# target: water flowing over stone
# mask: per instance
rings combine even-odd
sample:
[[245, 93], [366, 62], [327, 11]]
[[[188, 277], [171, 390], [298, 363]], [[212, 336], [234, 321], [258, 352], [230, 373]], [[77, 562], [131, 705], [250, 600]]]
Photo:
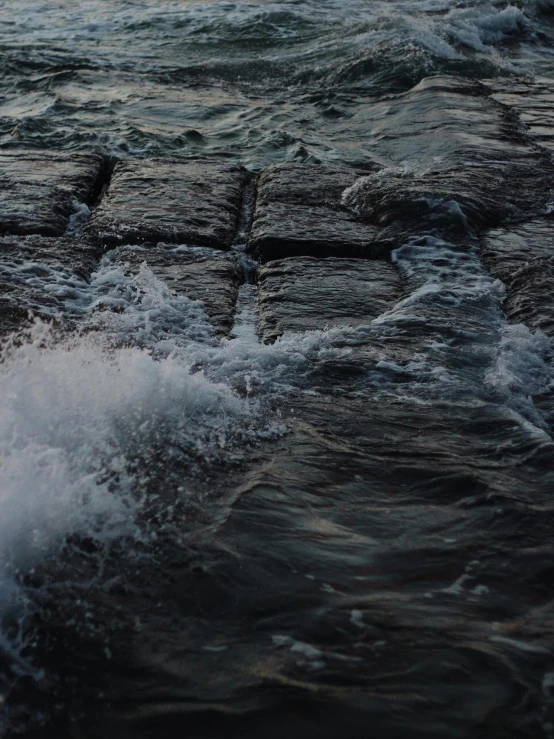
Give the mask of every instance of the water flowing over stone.
[[270, 167], [262, 173], [258, 182], [258, 197], [249, 247], [262, 261], [291, 256], [371, 256], [382, 250], [377, 242], [378, 229], [362, 221], [343, 207], [341, 201], [342, 190], [355, 182], [355, 173], [345, 170], [328, 169], [317, 165], [306, 166], [287, 164]]
[[346, 193], [345, 203], [372, 222], [381, 226], [393, 243], [400, 243], [411, 230], [426, 231], [433, 230], [462, 236], [468, 229], [529, 217], [540, 212], [548, 202], [553, 171], [550, 158], [531, 141], [508, 110], [495, 103], [478, 83], [446, 77], [438, 77], [423, 81], [407, 93], [374, 106], [371, 111], [372, 133], [376, 152], [394, 165], [362, 179]]
[[239, 167], [225, 167], [218, 163], [186, 163], [167, 161], [121, 162], [116, 165], [107, 194], [93, 216], [87, 231], [94, 237], [109, 245], [149, 241], [163, 241], [221, 248], [229, 248], [237, 226], [244, 171]]
[[0, 237], [0, 299], [2, 307], [0, 314], [0, 333], [5, 335], [18, 328], [28, 325], [33, 314], [51, 321], [67, 311], [66, 301], [77, 293], [85, 286], [101, 255], [101, 251], [96, 245], [68, 238], [48, 238], [33, 235], [24, 237], [10, 236]]
[[322, 259], [297, 257], [269, 262], [260, 269], [258, 277], [260, 293], [260, 329], [264, 340], [274, 339], [287, 331], [321, 330], [337, 326], [355, 326], [366, 324], [394, 305], [400, 296], [400, 280], [393, 266], [383, 262], [340, 259], [336, 258]]
[[156, 248], [136, 247], [132, 249], [126, 248], [119, 251], [115, 262], [123, 265], [132, 273], [136, 273], [139, 266], [145, 264], [152, 270], [153, 274], [165, 283], [171, 291], [178, 295], [182, 295], [194, 301], [201, 301], [209, 318], [220, 334], [227, 334], [232, 327], [241, 275], [238, 257], [234, 254], [223, 253], [201, 247], [184, 247], [172, 249], [170, 245], [159, 244]]
[[77, 202], [90, 202], [94, 195], [103, 165], [102, 158], [94, 155], [68, 154], [64, 152], [2, 151], [0, 155], [0, 204], [1, 208], [0, 223], [0, 233], [23, 234], [41, 234], [47, 236], [59, 236], [64, 233]]
[[554, 378], [552, 120], [554, 19], [547, 0], [504, 5], [481, 0], [275, 2], [23, 1], [0, 6], [0, 398], [0, 736], [99, 739], [162, 737], [266, 739], [550, 739], [554, 738], [553, 595]]

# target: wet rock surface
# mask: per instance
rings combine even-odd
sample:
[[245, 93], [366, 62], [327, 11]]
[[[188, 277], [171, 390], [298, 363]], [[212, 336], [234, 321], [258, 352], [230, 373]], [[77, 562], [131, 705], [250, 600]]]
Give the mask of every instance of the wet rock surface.
[[172, 249], [170, 245], [160, 244], [156, 247], [150, 246], [123, 249], [119, 252], [115, 261], [125, 267], [131, 273], [135, 273], [142, 264], [146, 264], [158, 278], [166, 284], [171, 291], [195, 301], [202, 301], [205, 310], [218, 335], [228, 334], [233, 324], [239, 286], [242, 276], [238, 256], [203, 247], [180, 247]]
[[549, 199], [553, 172], [550, 156], [532, 141], [513, 112], [488, 96], [488, 90], [478, 83], [447, 77], [434, 77], [423, 81], [407, 93], [373, 106], [369, 111], [376, 154], [390, 162], [390, 166], [359, 181], [346, 195], [344, 201], [355, 211], [383, 229], [380, 239], [388, 238], [399, 246], [411, 233], [436, 231], [458, 239], [463, 238], [468, 229], [529, 217], [544, 209]]
[[87, 230], [91, 236], [109, 245], [162, 241], [225, 249], [230, 246], [237, 228], [245, 171], [240, 167], [201, 161], [144, 160], [119, 162], [115, 167], [107, 193], [94, 213]]
[[393, 266], [384, 262], [334, 258], [322, 259], [297, 257], [269, 262], [258, 272], [259, 298], [259, 328], [264, 341], [271, 341], [288, 331], [320, 330], [337, 326], [356, 326], [370, 322], [396, 303], [401, 293], [401, 282]]
[[483, 260], [492, 274], [503, 282], [508, 292], [503, 307], [512, 323], [522, 323], [534, 329], [540, 329], [554, 337], [554, 220], [538, 219], [516, 226], [488, 231], [483, 237], [481, 251]]
[[83, 282], [86, 282], [97, 265], [101, 255], [98, 246], [69, 238], [47, 238], [33, 235], [25, 237], [9, 236], [0, 237], [0, 297], [2, 304], [0, 311], [0, 335], [4, 335], [18, 328], [29, 325], [33, 316], [39, 316], [49, 321], [67, 312], [67, 301], [75, 297]]
[[24, 234], [41, 234], [47, 236], [61, 236], [68, 226], [69, 220], [79, 203], [90, 204], [97, 190], [104, 163], [100, 156], [59, 152], [25, 151], [5, 151], [0, 152], [0, 233]]
[[553, 111], [554, 97], [554, 79], [540, 76], [533, 79], [524, 80], [505, 78], [498, 78], [490, 80], [483, 80], [483, 84], [491, 91], [493, 99], [516, 111], [522, 123], [536, 141], [542, 146], [550, 150], [554, 150], [554, 115]]
[[378, 240], [379, 229], [363, 221], [343, 207], [341, 200], [343, 191], [357, 180], [355, 171], [312, 165], [283, 164], [270, 167], [261, 173], [257, 187], [258, 196], [252, 229], [249, 241], [249, 249], [262, 261], [294, 256], [345, 257], [368, 257], [385, 255], [388, 251]]
[[[550, 155], [512, 107], [472, 80], [436, 77], [402, 93], [363, 103], [347, 122], [334, 115], [332, 126], [367, 132], [369, 156], [363, 169], [286, 163], [262, 170], [253, 203], [244, 194], [244, 170], [200, 162], [130, 161], [116, 165], [111, 185], [90, 222], [70, 240], [6, 237], [0, 243], [0, 297], [6, 326], [18, 326], [29, 306], [45, 313], [70, 309], [90, 281], [90, 292], [78, 305], [95, 330], [61, 350], [78, 358], [65, 379], [55, 349], [32, 346], [5, 373], [13, 375], [4, 399], [10, 431], [7, 460], [16, 457], [26, 432], [31, 454], [40, 451], [25, 516], [43, 483], [45, 441], [69, 452], [54, 469], [52, 489], [64, 491], [60, 511], [78, 509], [62, 532], [50, 510], [41, 525], [55, 521], [53, 543], [31, 568], [5, 569], [22, 606], [21, 628], [8, 624], [24, 646], [18, 656], [0, 651], [9, 701], [34, 710], [31, 722], [22, 709], [13, 722], [23, 735], [36, 736], [45, 728], [60, 737], [143, 739], [150, 736], [387, 739], [551, 739], [554, 725], [553, 511], [553, 253]], [[56, 400], [36, 434], [35, 407], [52, 385]], [[14, 425], [28, 393], [31, 423]], [[213, 329], [186, 332], [207, 314]], [[90, 276], [106, 244], [116, 246]], [[94, 426], [93, 445], [77, 446]], [[204, 310], [193, 310], [185, 297], [203, 302]], [[31, 542], [39, 529], [31, 516]], [[260, 256], [257, 266], [242, 251]]]

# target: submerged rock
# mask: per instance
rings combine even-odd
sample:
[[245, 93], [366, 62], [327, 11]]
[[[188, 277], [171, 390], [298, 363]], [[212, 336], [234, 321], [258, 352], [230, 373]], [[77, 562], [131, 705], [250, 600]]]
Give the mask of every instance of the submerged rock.
[[329, 328], [335, 326], [356, 326], [369, 322], [392, 306], [400, 296], [401, 287], [399, 276], [394, 268], [386, 262], [351, 259], [297, 257], [269, 262], [259, 272], [259, 329], [264, 341], [271, 341], [287, 331], [300, 331]]
[[504, 105], [514, 109], [523, 123], [527, 126], [529, 133], [540, 145], [554, 151], [554, 79], [542, 77], [534, 79], [495, 78], [482, 81], [485, 86], [492, 91], [492, 98]]
[[345, 193], [344, 202], [354, 211], [384, 229], [380, 237], [398, 243], [410, 233], [436, 231], [458, 239], [471, 229], [523, 218], [539, 212], [547, 201], [554, 171], [549, 156], [533, 145], [509, 111], [488, 96], [488, 91], [479, 83], [447, 77], [437, 77], [424, 80], [408, 92], [373, 106], [370, 113], [376, 154], [395, 165], [361, 179]]
[[25, 237], [7, 236], [0, 237], [0, 270], [5, 270], [8, 265], [12, 266], [30, 264], [46, 265], [70, 270], [84, 279], [88, 279], [100, 259], [102, 252], [98, 245], [70, 238], [47, 238], [35, 235]]
[[63, 234], [77, 203], [82, 202], [90, 203], [95, 194], [104, 165], [101, 156], [76, 153], [11, 150], [0, 152], [0, 233], [24, 234], [41, 234], [47, 236], [59, 236]]
[[242, 167], [223, 165], [219, 162], [160, 160], [153, 160], [120, 162], [116, 165], [108, 191], [86, 228], [90, 235], [108, 245], [164, 241], [169, 242], [226, 249], [230, 246], [236, 231], [242, 193], [246, 172]]
[[232, 327], [241, 273], [237, 255], [200, 247], [177, 247], [172, 249], [160, 244], [156, 247], [152, 246], [128, 248], [122, 250], [117, 257], [117, 262], [126, 265], [130, 272], [135, 272], [144, 263], [176, 294], [203, 302], [205, 311], [218, 334], [227, 334]]
[[74, 296], [79, 284], [88, 279], [95, 268], [102, 252], [96, 245], [65, 238], [49, 238], [33, 235], [28, 237], [8, 236], [0, 237], [0, 336], [24, 327], [36, 316], [50, 320], [64, 313], [66, 309], [65, 300]]
[[540, 329], [554, 337], [554, 223], [546, 219], [536, 219], [529, 222], [508, 228], [495, 229], [487, 232], [481, 241], [481, 254], [484, 262], [492, 274], [503, 282], [507, 290], [507, 296], [503, 306], [509, 320], [515, 323], [524, 323], [532, 329]]
[[258, 197], [249, 244], [249, 249], [262, 261], [294, 256], [341, 257], [382, 255], [385, 250], [378, 240], [379, 229], [363, 221], [341, 205], [341, 192], [355, 182], [357, 173], [353, 170], [325, 167], [318, 165], [282, 164], [272, 166], [263, 171], [258, 182]]
[[43, 290], [27, 285], [13, 282], [0, 278], [0, 340], [11, 333], [20, 330], [29, 326], [35, 316], [48, 320], [57, 320], [63, 309], [63, 303], [59, 299]]

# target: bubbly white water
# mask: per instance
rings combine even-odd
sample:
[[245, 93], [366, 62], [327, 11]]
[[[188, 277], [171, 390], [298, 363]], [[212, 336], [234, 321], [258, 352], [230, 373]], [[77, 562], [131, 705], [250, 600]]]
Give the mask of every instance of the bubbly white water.
[[[25, 337], [15, 336], [5, 346], [0, 357], [0, 392], [3, 404], [0, 425], [0, 620], [29, 605], [16, 583], [18, 573], [27, 572], [50, 556], [55, 559], [69, 536], [85, 536], [103, 550], [124, 539], [143, 541], [157, 534], [137, 524], [144, 501], [138, 476], [130, 471], [132, 461], [156, 446], [176, 447], [192, 457], [199, 457], [209, 464], [249, 440], [282, 434], [285, 430], [278, 420], [264, 415], [263, 395], [284, 392], [299, 380], [312, 358], [337, 354], [323, 333], [293, 338], [268, 348], [258, 344], [252, 329], [252, 296], [246, 299], [236, 338], [217, 341], [201, 304], [175, 295], [144, 265], [133, 278], [107, 260], [87, 283], [80, 283], [66, 302], [71, 312], [81, 314], [81, 331], [64, 334], [38, 319]], [[56, 286], [55, 269], [43, 272], [44, 285]], [[57, 280], [66, 280], [62, 270]]]

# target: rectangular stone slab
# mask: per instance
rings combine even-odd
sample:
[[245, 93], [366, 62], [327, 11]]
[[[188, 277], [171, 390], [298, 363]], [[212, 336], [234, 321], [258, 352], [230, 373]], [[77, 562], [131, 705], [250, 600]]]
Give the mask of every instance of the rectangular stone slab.
[[74, 238], [52, 238], [35, 235], [27, 236], [0, 236], [0, 265], [32, 263], [42, 264], [55, 268], [62, 268], [71, 271], [83, 279], [87, 279], [95, 268], [102, 255], [102, 250], [98, 245], [89, 242], [79, 241]]
[[394, 267], [386, 262], [355, 259], [297, 257], [269, 262], [259, 270], [259, 330], [264, 342], [270, 342], [287, 331], [300, 331], [329, 328], [335, 326], [357, 326], [369, 322], [387, 310], [399, 299], [401, 290], [400, 280]]
[[27, 237], [9, 236], [0, 237], [0, 336], [22, 328], [29, 324], [30, 316], [34, 315], [49, 319], [66, 311], [65, 300], [73, 294], [73, 281], [88, 280], [101, 255], [98, 245], [79, 242], [73, 239], [53, 238], [32, 235]]
[[130, 272], [134, 272], [144, 263], [177, 294], [203, 302], [205, 310], [218, 335], [227, 334], [232, 328], [239, 285], [241, 280], [240, 264], [236, 255], [201, 247], [177, 247], [173, 249], [166, 244], [155, 247], [124, 248], [118, 255], [116, 261], [127, 266]]
[[355, 182], [359, 174], [353, 170], [289, 163], [272, 166], [263, 171], [258, 182], [258, 195], [252, 230], [249, 241], [249, 249], [262, 261], [296, 256], [337, 257], [369, 257], [382, 256], [390, 250], [378, 241], [379, 229], [360, 219], [341, 204], [341, 197], [344, 190]]
[[219, 162], [160, 160], [121, 161], [115, 167], [108, 191], [86, 228], [88, 234], [108, 245], [128, 244], [160, 241], [225, 249], [230, 247], [236, 231], [244, 180], [246, 172], [242, 167], [224, 165]]
[[47, 236], [60, 236], [66, 231], [70, 216], [74, 211], [74, 201], [90, 203], [94, 197], [104, 165], [101, 156], [73, 153], [11, 150], [0, 152], [0, 233], [24, 234], [41, 234]]

